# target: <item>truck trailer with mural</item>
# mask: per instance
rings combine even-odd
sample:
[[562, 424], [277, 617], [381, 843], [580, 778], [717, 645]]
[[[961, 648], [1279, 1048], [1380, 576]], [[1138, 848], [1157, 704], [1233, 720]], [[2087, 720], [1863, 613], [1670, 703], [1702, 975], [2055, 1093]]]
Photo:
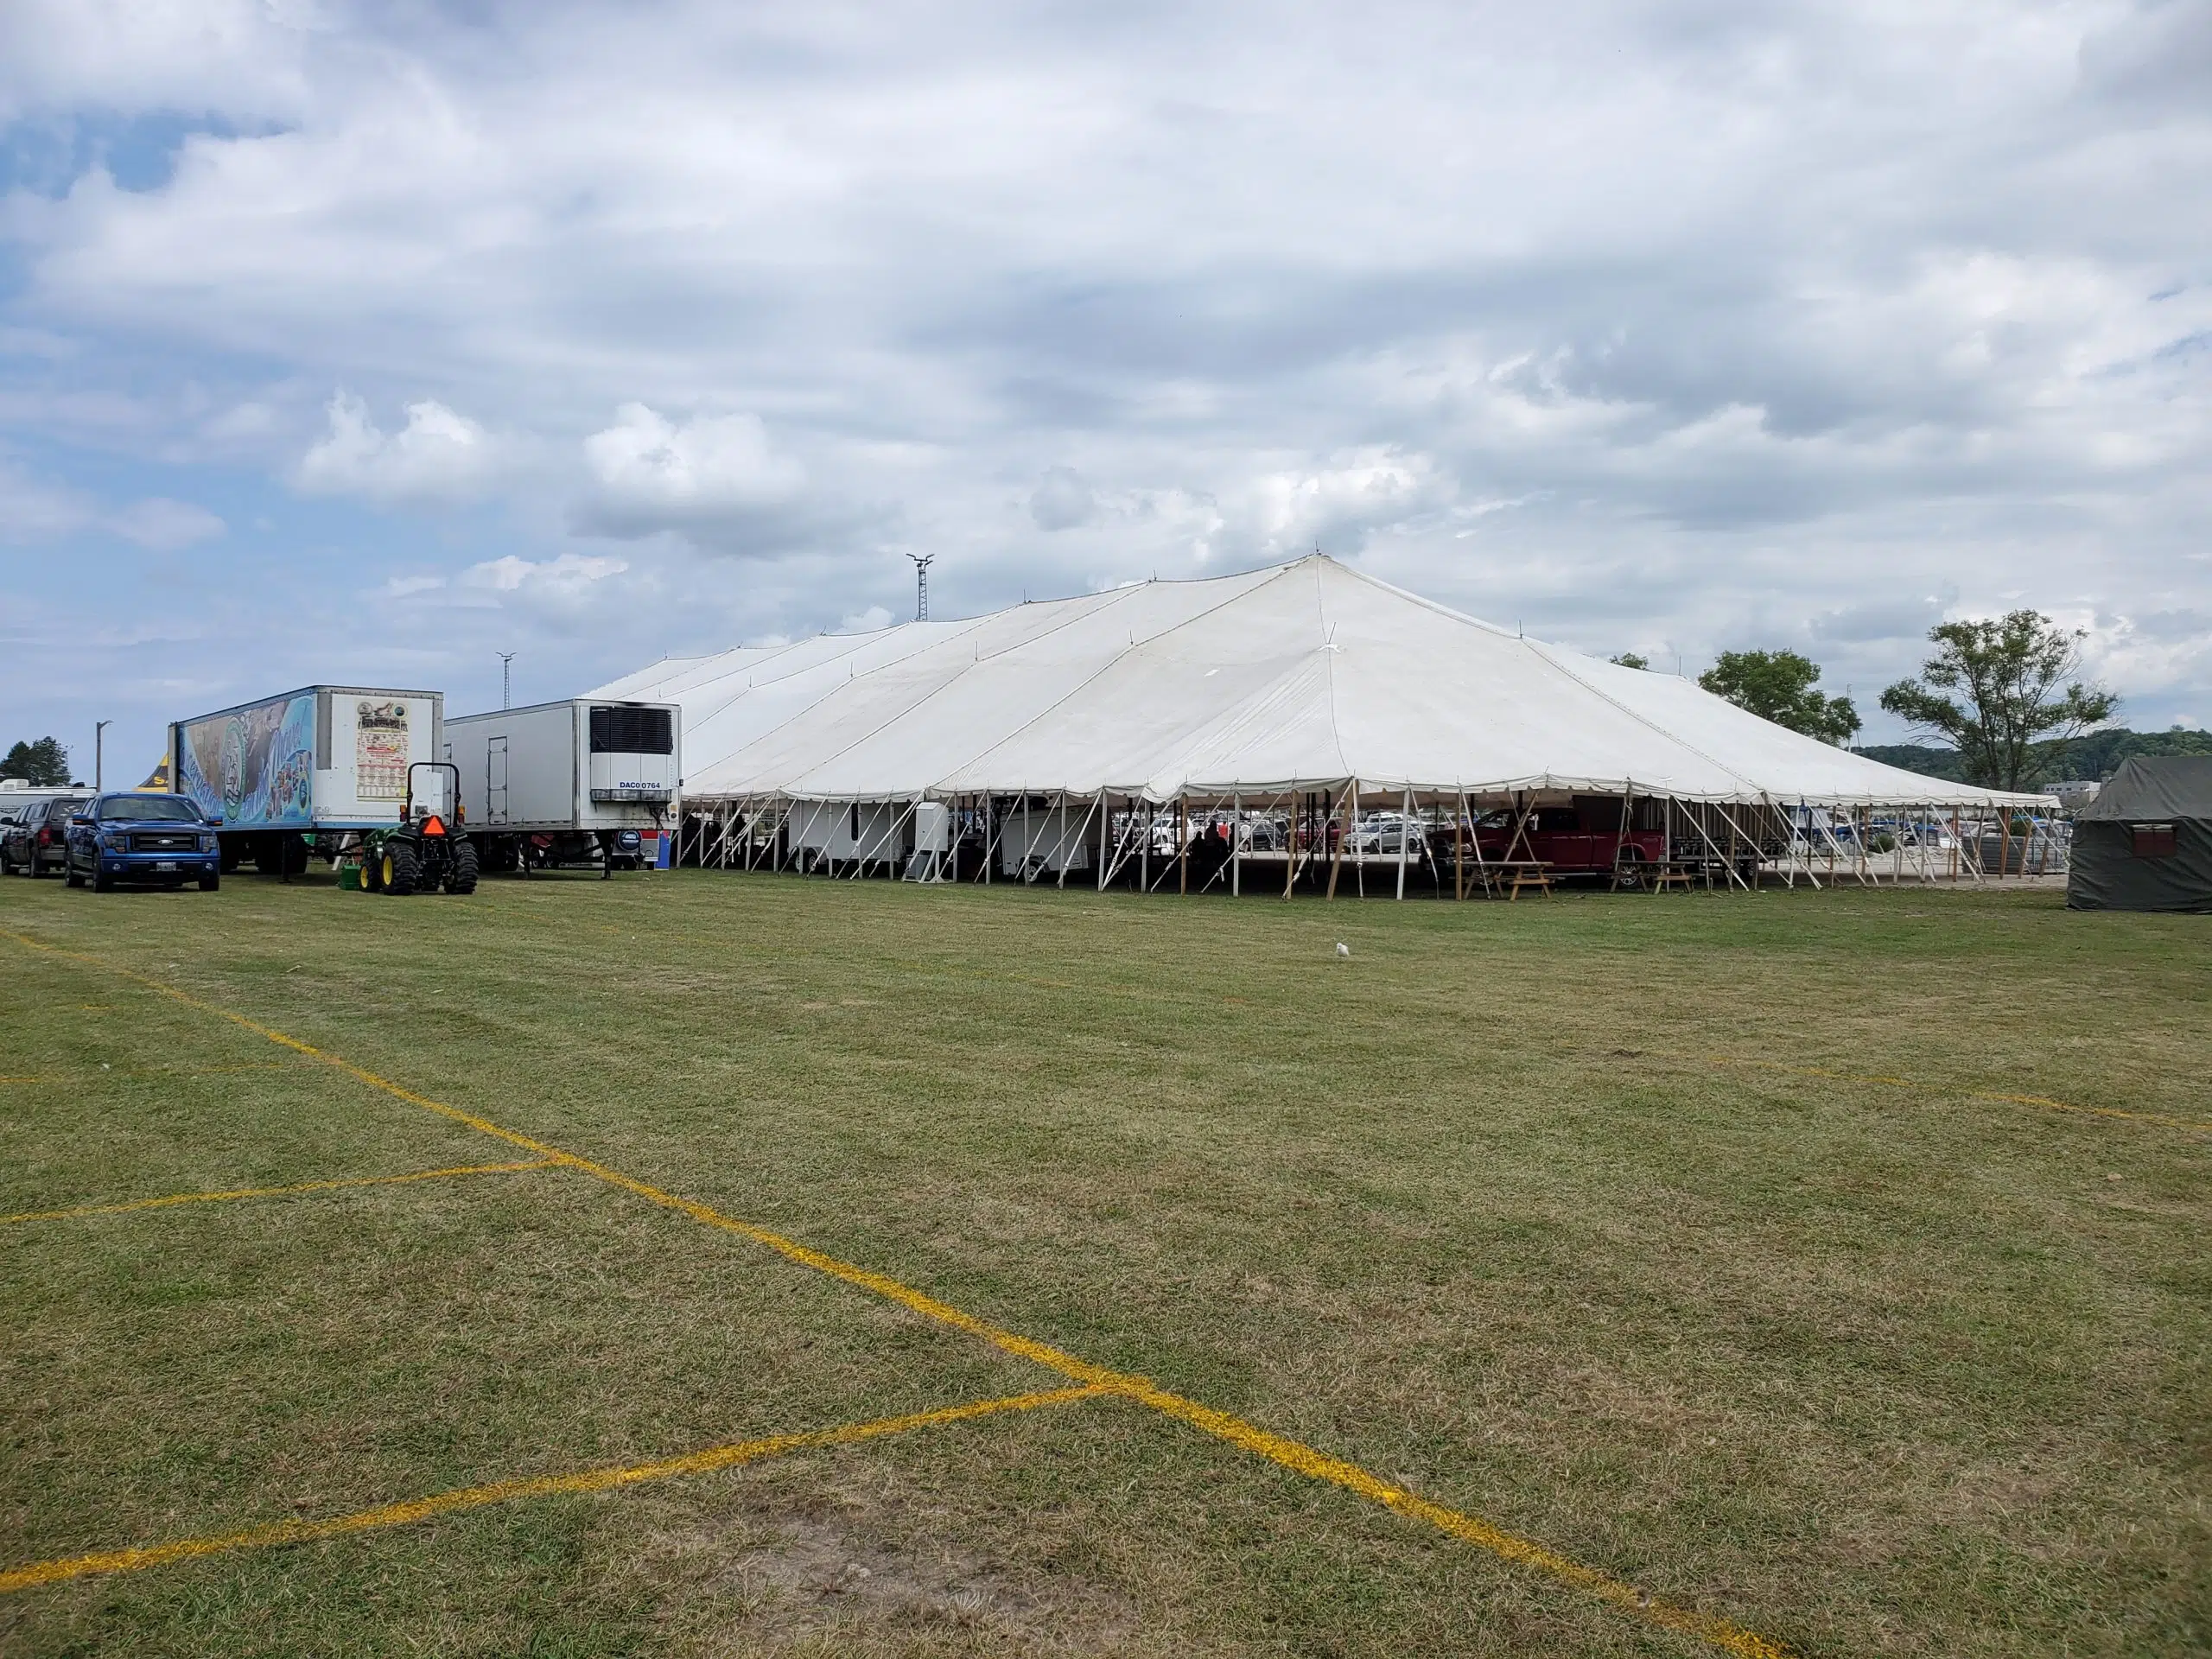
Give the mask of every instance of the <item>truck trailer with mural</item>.
[[169, 733], [170, 788], [193, 799], [207, 817], [219, 821], [224, 871], [249, 861], [263, 873], [289, 874], [303, 871], [311, 854], [331, 861], [401, 826], [414, 766], [412, 808], [450, 813], [450, 768], [429, 765], [442, 759], [443, 697], [432, 691], [317, 684], [173, 723]]

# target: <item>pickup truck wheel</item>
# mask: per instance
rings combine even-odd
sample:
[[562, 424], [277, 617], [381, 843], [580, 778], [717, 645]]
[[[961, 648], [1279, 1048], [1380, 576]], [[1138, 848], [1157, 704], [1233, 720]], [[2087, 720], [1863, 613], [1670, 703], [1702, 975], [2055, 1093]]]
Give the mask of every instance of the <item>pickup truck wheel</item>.
[[83, 880], [72, 861], [65, 864], [65, 885], [70, 887], [78, 887], [83, 886]]
[[392, 896], [408, 896], [416, 892], [419, 876], [419, 860], [415, 849], [403, 842], [387, 843], [380, 858], [381, 889]]
[[[96, 868], [91, 874], [91, 887], [95, 893], [106, 893], [113, 891], [116, 884], [112, 876]], [[73, 880], [78, 879], [73, 869], [70, 873], [70, 879]]]
[[220, 883], [220, 874], [202, 875], [199, 880], [199, 889], [203, 892], [211, 892], [219, 890]]

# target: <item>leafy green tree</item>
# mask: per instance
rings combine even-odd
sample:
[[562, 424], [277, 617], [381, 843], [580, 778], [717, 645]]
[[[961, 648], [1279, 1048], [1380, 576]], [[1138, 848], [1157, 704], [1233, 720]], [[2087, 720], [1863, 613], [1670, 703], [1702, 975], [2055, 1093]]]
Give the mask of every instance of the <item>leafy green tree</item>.
[[66, 786], [70, 781], [67, 751], [54, 737], [48, 735], [32, 741], [17, 741], [0, 760], [0, 776], [20, 779], [37, 786]]
[[1614, 664], [1637, 670], [1648, 670], [1649, 665], [1647, 658], [1630, 651], [1615, 656], [1608, 659]]
[[1747, 651], [1722, 652], [1713, 668], [1699, 677], [1700, 685], [1759, 716], [1825, 742], [1842, 745], [1862, 724], [1849, 697], [1827, 696], [1815, 689], [1821, 675], [1821, 667], [1795, 652]]
[[1881, 694], [1881, 708], [1921, 728], [1948, 737], [1961, 755], [1968, 780], [1989, 787], [2017, 791], [2040, 772], [2063, 767], [2068, 740], [2113, 717], [2120, 700], [2101, 686], [2074, 683], [2083, 633], [2067, 632], [2033, 610], [2018, 610], [1997, 619], [1940, 624], [1928, 636], [1938, 649], [1924, 664], [1920, 679], [1897, 682]]

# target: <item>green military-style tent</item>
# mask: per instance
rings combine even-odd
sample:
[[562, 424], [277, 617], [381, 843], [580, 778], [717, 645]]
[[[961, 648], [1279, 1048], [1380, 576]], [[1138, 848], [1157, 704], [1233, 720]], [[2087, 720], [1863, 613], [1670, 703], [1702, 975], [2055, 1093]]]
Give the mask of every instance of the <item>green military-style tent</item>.
[[2076, 819], [2070, 854], [2068, 898], [2069, 907], [2212, 912], [2212, 757], [2130, 758]]

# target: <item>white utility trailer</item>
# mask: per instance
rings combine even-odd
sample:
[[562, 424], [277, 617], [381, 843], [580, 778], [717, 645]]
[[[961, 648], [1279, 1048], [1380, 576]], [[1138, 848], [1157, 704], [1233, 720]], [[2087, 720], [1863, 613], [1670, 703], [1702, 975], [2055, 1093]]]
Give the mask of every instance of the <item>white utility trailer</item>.
[[999, 823], [1000, 870], [1004, 874], [1026, 880], [1090, 869], [1089, 811], [1064, 804], [1035, 804], [1029, 797], [1009, 808], [1002, 807]]
[[[444, 699], [439, 692], [318, 684], [172, 723], [169, 733], [170, 790], [191, 798], [207, 817], [219, 820], [225, 870], [250, 857], [264, 872], [292, 874], [304, 869], [309, 849], [331, 858], [364, 833], [398, 825], [412, 766], [440, 759]], [[443, 812], [442, 774], [429, 769], [414, 776], [416, 804]]]
[[454, 718], [445, 723], [445, 756], [458, 771], [466, 823], [488, 873], [582, 862], [608, 868], [664, 866], [681, 797], [680, 706], [676, 703], [578, 698]]
[[896, 869], [903, 866], [912, 845], [911, 823], [915, 808], [899, 802], [853, 802], [798, 799], [790, 803], [786, 820], [786, 844], [791, 856], [804, 870], [847, 868], [882, 865]]

